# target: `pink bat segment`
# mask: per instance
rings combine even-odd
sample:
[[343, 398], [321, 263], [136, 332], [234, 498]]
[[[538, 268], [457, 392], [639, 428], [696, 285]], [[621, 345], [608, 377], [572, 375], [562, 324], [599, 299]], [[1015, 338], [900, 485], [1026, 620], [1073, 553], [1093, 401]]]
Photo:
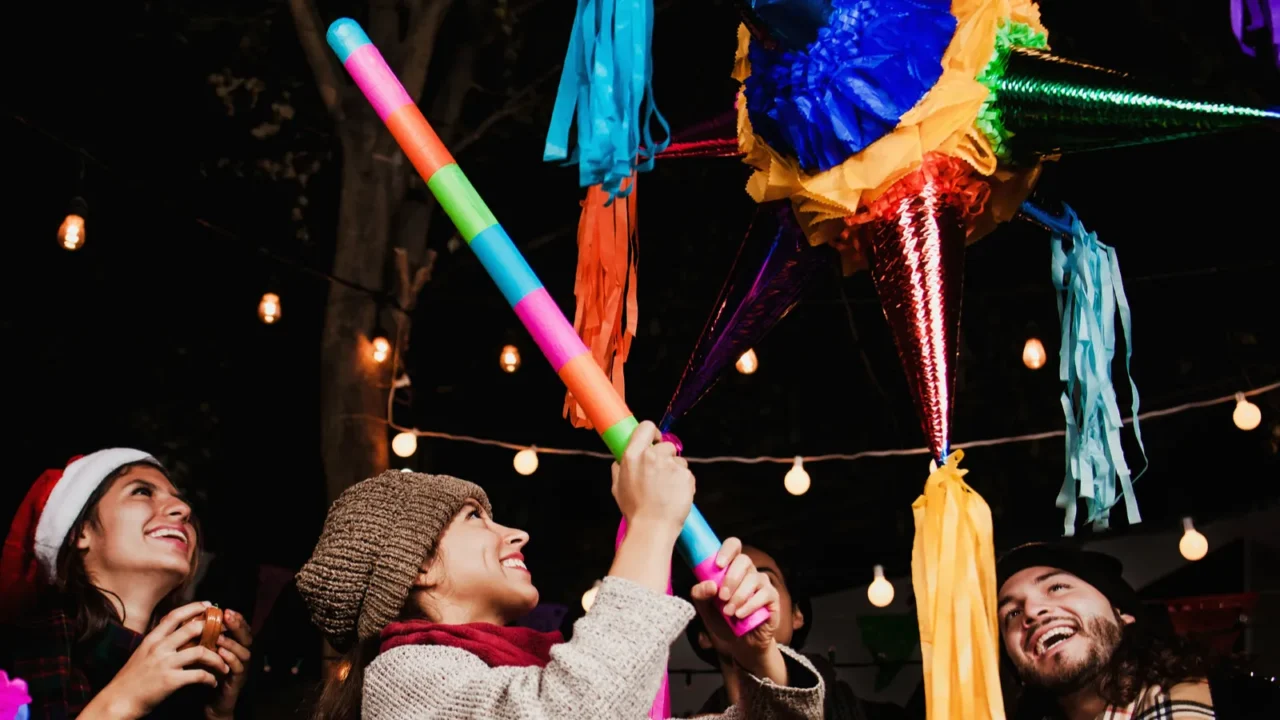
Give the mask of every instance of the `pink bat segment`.
[[587, 348], [544, 288], [539, 287], [520, 300], [513, 308], [518, 317], [557, 373], [572, 358], [588, 352]]
[[370, 43], [359, 48], [350, 54], [345, 63], [346, 68], [373, 106], [381, 120], [385, 121], [390, 114], [407, 104], [413, 104], [412, 100], [374, 45]]
[[[739, 637], [744, 635], [768, 620], [770, 613], [768, 607], [762, 607], [745, 618], [741, 618], [725, 616], [726, 621], [733, 632]], [[717, 587], [721, 587], [728, 568], [719, 568], [716, 564], [716, 557], [718, 553], [710, 556], [693, 568], [694, 575], [700, 581], [713, 580]], [[717, 598], [715, 602], [723, 615], [724, 603]]]

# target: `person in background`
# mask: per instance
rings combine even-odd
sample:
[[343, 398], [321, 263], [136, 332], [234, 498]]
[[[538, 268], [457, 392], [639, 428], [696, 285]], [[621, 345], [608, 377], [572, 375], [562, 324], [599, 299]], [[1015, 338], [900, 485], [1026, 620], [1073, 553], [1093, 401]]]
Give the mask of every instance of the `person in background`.
[[64, 470], [46, 471], [28, 492], [11, 526], [0, 555], [0, 620], [9, 625], [6, 646], [0, 649], [0, 664], [29, 684], [31, 720], [164, 718], [230, 720], [247, 677], [252, 633], [244, 616], [228, 609], [224, 614], [226, 632], [218, 638], [216, 651], [186, 644], [200, 639], [207, 602], [181, 603], [182, 593], [195, 575], [199, 549], [198, 529], [190, 509], [160, 464], [146, 452], [116, 447], [73, 459]]
[[997, 566], [997, 613], [1004, 663], [1016, 680], [1010, 702], [1011, 718], [1038, 720], [1168, 720], [1262, 718], [1280, 718], [1280, 686], [1240, 673], [1233, 666], [1215, 661], [1145, 609], [1136, 592], [1122, 577], [1122, 563], [1110, 556], [1057, 544], [1033, 543], [1015, 548], [1000, 559]]
[[[789, 580], [774, 557], [757, 547], [746, 545], [741, 553], [748, 558], [759, 572], [767, 576], [778, 592], [780, 621], [774, 637], [778, 643], [796, 651], [801, 650], [813, 625], [814, 615], [809, 597]], [[696, 618], [686, 627], [686, 637], [699, 658], [721, 672], [725, 684], [711, 695], [700, 709], [700, 714], [721, 712], [741, 701], [744, 678], [727, 645], [708, 632], [700, 620]], [[825, 657], [817, 654], [804, 655], [822, 676], [827, 689], [824, 705], [824, 717], [828, 720], [896, 720], [907, 718], [902, 707], [891, 703], [871, 703], [858, 698], [848, 683], [838, 679], [835, 669]]]
[[[571, 641], [563, 642], [560, 634], [509, 625], [535, 608], [540, 597], [522, 553], [528, 534], [496, 523], [485, 491], [473, 483], [446, 476], [390, 471], [352, 486], [331, 507], [315, 552], [295, 578], [314, 620], [334, 648], [346, 653], [344, 669], [328, 680], [315, 712], [316, 720], [474, 720], [646, 718], [659, 688], [672, 643], [696, 610], [687, 601], [666, 594], [672, 551], [695, 494], [693, 477], [671, 443], [658, 443], [657, 427], [648, 421], [638, 426], [620, 463], [614, 466], [613, 493], [629, 527], [589, 612], [576, 623]], [[731, 539], [722, 546], [716, 561], [728, 571], [723, 585], [732, 593], [725, 610], [743, 618], [762, 607], [770, 608], [770, 620], [737, 639], [711, 601], [717, 592], [713, 582], [698, 584], [692, 593], [707, 624], [745, 670], [743, 702], [725, 714], [726, 718], [821, 718], [823, 682], [808, 662], [778, 645], [773, 636], [779, 625], [778, 593], [739, 551], [740, 544]]]

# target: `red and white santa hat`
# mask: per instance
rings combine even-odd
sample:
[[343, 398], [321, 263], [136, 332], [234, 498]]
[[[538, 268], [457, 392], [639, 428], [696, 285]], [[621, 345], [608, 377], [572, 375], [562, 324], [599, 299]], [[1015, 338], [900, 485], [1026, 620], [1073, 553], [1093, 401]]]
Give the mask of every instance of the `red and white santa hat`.
[[130, 448], [111, 448], [72, 458], [64, 470], [52, 469], [44, 472], [27, 493], [14, 518], [0, 554], [0, 615], [8, 615], [21, 609], [34, 594], [41, 571], [48, 583], [57, 581], [57, 557], [62, 545], [93, 493], [108, 475], [123, 466], [139, 462], [159, 463], [148, 453]]

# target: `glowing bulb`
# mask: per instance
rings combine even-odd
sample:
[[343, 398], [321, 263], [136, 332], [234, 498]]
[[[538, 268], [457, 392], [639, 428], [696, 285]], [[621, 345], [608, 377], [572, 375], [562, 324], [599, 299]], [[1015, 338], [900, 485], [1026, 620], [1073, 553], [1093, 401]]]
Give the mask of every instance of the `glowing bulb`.
[[811, 482], [810, 477], [803, 467], [803, 461], [801, 456], [796, 456], [793, 466], [786, 474], [784, 478], [784, 487], [790, 494], [798, 496], [804, 494], [809, 489]]
[[1026, 340], [1022, 355], [1022, 360], [1025, 366], [1032, 370], [1037, 370], [1045, 365], [1047, 357], [1046, 351], [1041, 341], [1035, 337], [1031, 337]]
[[741, 373], [745, 375], [753, 374], [758, 368], [758, 359], [753, 349], [749, 349], [740, 356], [735, 364], [735, 368]]
[[589, 611], [594, 603], [600, 582], [597, 582], [583, 594], [581, 602], [584, 611]]
[[258, 308], [258, 313], [261, 321], [266, 324], [273, 324], [280, 319], [282, 310], [280, 297], [274, 293], [268, 292], [263, 295]]
[[502, 348], [500, 359], [500, 364], [503, 370], [508, 373], [513, 373], [518, 370], [521, 364], [521, 360], [519, 351], [517, 347], [513, 345], [507, 345]]
[[79, 250], [85, 242], [85, 221], [82, 216], [73, 213], [67, 215], [58, 230], [57, 238], [60, 246], [69, 251]]
[[386, 337], [379, 335], [372, 340], [372, 357], [375, 363], [383, 363], [390, 356], [390, 344]]
[[1208, 551], [1208, 542], [1206, 537], [1195, 529], [1190, 517], [1183, 518], [1184, 534], [1179, 543], [1179, 549], [1184, 558], [1190, 561], [1198, 561], [1205, 557]]
[[1237, 404], [1232, 416], [1234, 424], [1240, 429], [1246, 431], [1250, 431], [1258, 427], [1261, 421], [1261, 413], [1258, 406], [1249, 401], [1242, 393], [1237, 393], [1236, 398]]
[[337, 680], [340, 682], [344, 682], [349, 675], [351, 667], [349, 662], [343, 661], [338, 665], [336, 672]]
[[400, 457], [411, 457], [416, 451], [418, 442], [416, 434], [409, 432], [399, 432], [392, 440], [391, 446], [394, 453]]
[[893, 586], [884, 576], [883, 567], [877, 564], [874, 568], [874, 580], [870, 584], [867, 591], [868, 599], [874, 606], [883, 608], [889, 605], [894, 598], [895, 592]]
[[406, 473], [410, 473], [414, 472], [413, 469], [409, 468], [403, 468], [402, 467], [401, 472]]
[[519, 474], [527, 476], [535, 472], [539, 463], [535, 448], [526, 448], [521, 450], [514, 456], [513, 463], [514, 468]]

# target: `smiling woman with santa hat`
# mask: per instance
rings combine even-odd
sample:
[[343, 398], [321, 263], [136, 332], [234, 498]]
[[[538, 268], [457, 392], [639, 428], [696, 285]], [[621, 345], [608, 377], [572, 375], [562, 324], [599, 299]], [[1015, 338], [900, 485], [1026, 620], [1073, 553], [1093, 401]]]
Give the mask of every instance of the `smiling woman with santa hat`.
[[201, 645], [209, 602], [180, 605], [182, 594], [194, 576], [199, 552], [197, 526], [190, 509], [162, 466], [146, 452], [115, 447], [75, 458], [62, 470], [47, 470], [30, 489], [13, 521], [0, 556], [0, 621], [11, 625], [12, 638], [1, 651], [6, 657], [5, 668], [28, 683], [31, 719], [44, 718], [231, 718], [249, 666], [251, 635], [246, 618], [228, 609], [222, 616], [226, 631]]

